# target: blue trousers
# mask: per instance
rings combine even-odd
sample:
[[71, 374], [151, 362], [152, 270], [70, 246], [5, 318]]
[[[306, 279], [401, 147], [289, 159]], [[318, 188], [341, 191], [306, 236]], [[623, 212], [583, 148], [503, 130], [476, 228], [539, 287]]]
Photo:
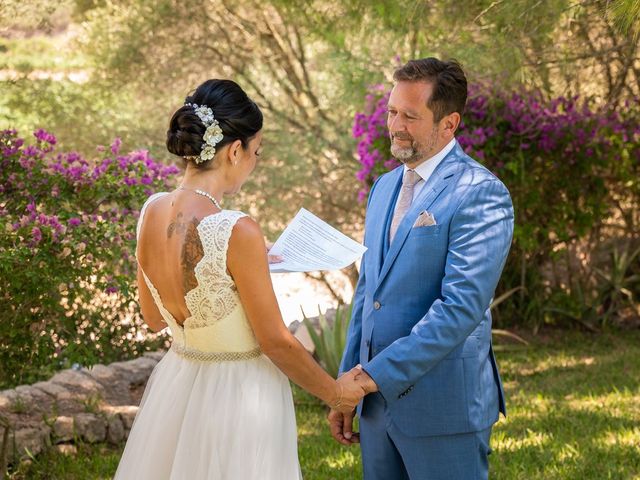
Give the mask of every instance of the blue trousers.
[[385, 411], [385, 401], [379, 393], [366, 396], [360, 419], [360, 432], [364, 480], [488, 480], [488, 456], [491, 452], [489, 445], [491, 428], [477, 432], [439, 436], [417, 437], [409, 437], [398, 430], [390, 421]]

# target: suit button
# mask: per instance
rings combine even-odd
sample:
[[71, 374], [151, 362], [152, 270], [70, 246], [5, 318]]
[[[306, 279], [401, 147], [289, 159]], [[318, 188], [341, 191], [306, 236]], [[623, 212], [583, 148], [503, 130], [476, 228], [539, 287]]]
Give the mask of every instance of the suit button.
[[373, 305], [375, 310], [379, 310], [381, 307], [381, 305], [379, 301], [375, 301]]

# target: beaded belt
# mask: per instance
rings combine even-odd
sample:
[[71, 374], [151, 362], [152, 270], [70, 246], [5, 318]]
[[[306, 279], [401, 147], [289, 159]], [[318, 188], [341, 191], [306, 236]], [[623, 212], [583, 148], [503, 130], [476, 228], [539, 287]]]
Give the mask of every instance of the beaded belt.
[[207, 362], [217, 362], [234, 361], [254, 359], [262, 355], [260, 347], [250, 351], [240, 352], [205, 352], [197, 350], [188, 349], [184, 347], [172, 345], [171, 350], [175, 353], [187, 359], [191, 360]]

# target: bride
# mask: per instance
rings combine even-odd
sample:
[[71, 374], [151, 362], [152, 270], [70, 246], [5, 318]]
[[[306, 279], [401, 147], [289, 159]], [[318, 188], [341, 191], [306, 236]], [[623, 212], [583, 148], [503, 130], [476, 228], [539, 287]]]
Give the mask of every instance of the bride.
[[301, 478], [297, 452], [297, 435], [293, 401], [288, 378], [338, 411], [351, 412], [365, 392], [349, 374], [336, 381], [320, 367], [284, 325], [271, 284], [265, 243], [259, 225], [243, 212], [223, 209], [224, 196], [238, 192], [260, 158], [263, 116], [259, 108], [236, 83], [228, 80], [208, 80], [198, 87], [172, 117], [167, 135], [167, 150], [185, 159], [186, 169], [183, 180], [175, 191], [156, 193], [147, 200], [141, 209], [137, 230], [138, 283], [141, 311], [146, 322], [155, 332], [169, 326], [173, 339], [173, 345], [151, 374], [115, 477], [128, 480], [199, 479], [287, 480]]

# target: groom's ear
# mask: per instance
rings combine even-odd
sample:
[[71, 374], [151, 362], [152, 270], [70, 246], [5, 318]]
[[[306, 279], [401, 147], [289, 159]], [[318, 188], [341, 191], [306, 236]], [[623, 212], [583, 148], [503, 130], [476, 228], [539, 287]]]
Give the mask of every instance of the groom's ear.
[[457, 112], [453, 112], [443, 117], [440, 123], [441, 127], [441, 132], [443, 136], [448, 140], [452, 139], [455, 135], [455, 133], [460, 124], [461, 118], [460, 114]]

